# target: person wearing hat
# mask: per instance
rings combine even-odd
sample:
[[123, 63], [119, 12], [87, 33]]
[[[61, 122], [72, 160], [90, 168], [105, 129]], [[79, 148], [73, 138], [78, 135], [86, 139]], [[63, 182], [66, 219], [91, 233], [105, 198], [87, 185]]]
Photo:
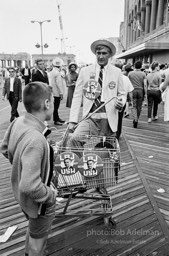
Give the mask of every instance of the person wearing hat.
[[63, 91], [64, 89], [63, 84], [63, 80], [60, 73], [63, 62], [60, 58], [59, 59], [58, 57], [54, 59], [52, 63], [53, 68], [51, 72], [50, 71], [49, 80], [49, 84], [53, 89], [54, 104], [54, 108], [53, 117], [54, 125], [63, 125], [64, 121], [59, 116], [58, 110], [60, 105], [60, 102], [63, 98]]
[[[118, 110], [121, 110], [124, 105], [126, 101], [126, 92], [125, 87], [123, 83], [122, 74], [120, 69], [111, 64], [109, 60], [111, 57], [115, 55], [116, 49], [113, 43], [106, 39], [102, 39], [95, 41], [91, 44], [91, 48], [92, 52], [96, 55], [96, 63], [88, 66], [81, 69], [79, 76], [77, 80], [73, 98], [70, 112], [69, 125], [69, 130], [74, 132], [74, 135], [84, 135], [88, 134], [95, 135], [104, 135], [108, 136], [115, 135], [117, 130], [118, 120]], [[87, 116], [109, 100], [111, 101], [101, 108], [101, 109], [86, 120], [80, 122], [75, 130], [74, 129], [78, 122], [78, 118], [81, 104], [83, 101], [83, 118]], [[93, 84], [97, 84], [97, 89], [95, 94], [95, 98], [87, 97], [88, 94], [86, 93], [88, 86], [91, 86]]]
[[77, 68], [77, 64], [73, 62], [71, 62], [68, 67], [69, 72], [68, 73], [66, 77], [68, 90], [67, 97], [66, 107], [70, 108], [72, 103], [72, 100], [75, 88], [76, 82], [78, 77], [78, 73], [76, 72]]
[[48, 76], [46, 70], [45, 72], [45, 68], [44, 61], [41, 59], [37, 59], [36, 62], [35, 62], [37, 66], [36, 65], [36, 69], [33, 73], [32, 71], [32, 82], [38, 81], [41, 82], [48, 84], [49, 84]]
[[5, 79], [5, 81], [2, 92], [2, 100], [6, 99], [5, 98], [6, 95], [8, 100], [11, 106], [11, 115], [10, 122], [12, 122], [15, 118], [19, 117], [19, 114], [17, 110], [18, 106], [18, 102], [20, 101], [21, 103], [22, 99], [22, 86], [21, 79], [17, 77], [16, 76], [16, 71], [14, 67], [11, 67], [8, 69], [9, 73], [9, 77]]

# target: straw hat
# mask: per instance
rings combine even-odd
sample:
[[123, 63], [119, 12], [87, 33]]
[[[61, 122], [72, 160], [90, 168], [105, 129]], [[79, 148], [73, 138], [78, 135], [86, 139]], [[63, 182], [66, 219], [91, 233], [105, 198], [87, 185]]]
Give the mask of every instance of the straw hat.
[[55, 67], [59, 66], [59, 67], [63, 65], [63, 60], [57, 57], [52, 61], [53, 66], [57, 66]]
[[94, 41], [91, 45], [91, 50], [95, 55], [96, 51], [96, 47], [100, 45], [108, 47], [111, 51], [111, 56], [114, 56], [116, 52], [116, 48], [114, 44], [110, 41], [107, 39], [101, 39]]

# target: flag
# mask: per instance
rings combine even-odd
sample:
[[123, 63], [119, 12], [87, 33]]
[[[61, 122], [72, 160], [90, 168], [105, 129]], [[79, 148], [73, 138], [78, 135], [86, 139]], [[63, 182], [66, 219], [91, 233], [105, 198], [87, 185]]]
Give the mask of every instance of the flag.
[[141, 31], [143, 31], [142, 24], [139, 19], [134, 18], [133, 23], [133, 30], [136, 31], [137, 29]]
[[137, 22], [136, 18], [134, 18], [133, 23], [133, 30], [136, 31], [137, 27]]
[[137, 21], [137, 29], [141, 31], [143, 31], [142, 24], [138, 19]]

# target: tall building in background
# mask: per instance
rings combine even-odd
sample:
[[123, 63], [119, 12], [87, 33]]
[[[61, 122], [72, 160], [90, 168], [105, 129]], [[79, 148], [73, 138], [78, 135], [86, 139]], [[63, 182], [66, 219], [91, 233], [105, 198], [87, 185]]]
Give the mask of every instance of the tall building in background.
[[123, 46], [123, 51], [115, 56], [118, 59], [122, 59], [127, 62], [133, 63], [137, 60], [140, 60], [146, 63], [152, 63], [153, 61], [157, 61], [160, 63], [169, 63], [169, 5], [168, 0], [125, 0], [124, 15], [124, 23], [121, 24], [120, 29], [120, 35], [119, 40]]
[[[116, 55], [120, 54], [123, 50], [123, 46], [121, 42], [119, 37], [112, 37], [108, 38], [109, 40], [110, 41], [115, 45], [116, 49]], [[111, 57], [111, 63], [114, 63], [112, 64], [116, 63], [116, 56], [112, 56], [114, 57]]]

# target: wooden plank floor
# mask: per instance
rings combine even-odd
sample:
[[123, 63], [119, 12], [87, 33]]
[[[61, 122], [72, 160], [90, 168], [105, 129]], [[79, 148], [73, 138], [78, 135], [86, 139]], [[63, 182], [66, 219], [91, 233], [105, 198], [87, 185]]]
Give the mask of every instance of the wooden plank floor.
[[[169, 231], [168, 227], [169, 221], [169, 208], [168, 181], [169, 177], [168, 170], [169, 165], [168, 161], [169, 141], [168, 143], [169, 130], [168, 123], [164, 123], [162, 115], [156, 123], [147, 124], [146, 109], [144, 107], [139, 124], [138, 129], [132, 128], [132, 118], [124, 119], [124, 134], [120, 140], [121, 154], [121, 167], [118, 184], [109, 188], [108, 191], [112, 198], [113, 207], [111, 215], [116, 222], [116, 226], [104, 226], [103, 215], [97, 216], [81, 214], [88, 211], [88, 208], [94, 208], [99, 209], [101, 202], [88, 199], [84, 200], [75, 198], [71, 201], [69, 209], [70, 215], [73, 209], [80, 214], [77, 216], [64, 216], [60, 217], [56, 216], [52, 227], [52, 231], [48, 240], [47, 251], [47, 255], [70, 256], [99, 255], [97, 256], [117, 255], [122, 256], [131, 255], [136, 256], [155, 255], [162, 256], [169, 255]], [[18, 225], [18, 228], [6, 243], [0, 243], [0, 255], [6, 256], [9, 255], [19, 256], [23, 255], [24, 248], [25, 234], [27, 226], [27, 222], [18, 205], [15, 201], [11, 190], [10, 181], [10, 166], [7, 160], [0, 154], [0, 173], [1, 177], [0, 184], [0, 235], [4, 233], [7, 227], [14, 225]], [[63, 116], [69, 114], [63, 109]], [[161, 115], [164, 113], [161, 105], [160, 111]]]
[[168, 226], [169, 224], [169, 191], [168, 187], [169, 181], [169, 163], [168, 159], [169, 153], [169, 123], [163, 121], [163, 105], [160, 105], [159, 113], [159, 120], [150, 124], [146, 124], [147, 121], [146, 116], [146, 109], [144, 108], [141, 116], [141, 120], [140, 125], [134, 132], [134, 134], [130, 124], [130, 120], [125, 120], [124, 125], [125, 136], [133, 151], [136, 159], [137, 159], [145, 176], [147, 182], [162, 214]]

